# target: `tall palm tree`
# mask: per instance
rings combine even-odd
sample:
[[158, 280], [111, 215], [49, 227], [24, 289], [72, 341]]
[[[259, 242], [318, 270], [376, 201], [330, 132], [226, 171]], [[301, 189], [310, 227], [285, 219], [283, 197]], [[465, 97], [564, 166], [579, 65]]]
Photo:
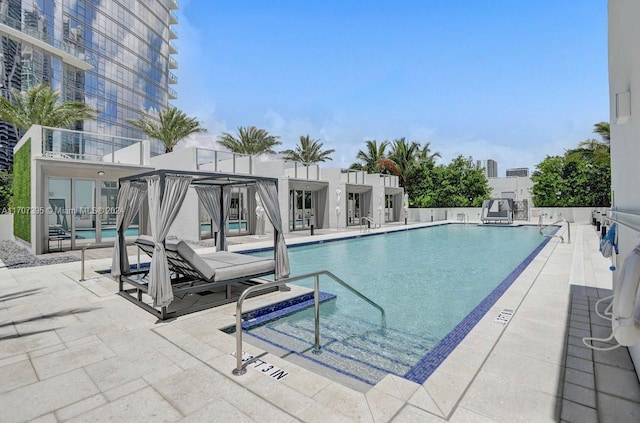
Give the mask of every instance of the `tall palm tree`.
[[336, 151], [334, 149], [322, 150], [323, 144], [317, 139], [311, 139], [308, 134], [305, 136], [300, 136], [299, 144], [295, 148], [294, 150], [290, 149], [280, 152], [285, 155], [285, 159], [302, 162], [308, 164], [328, 161], [333, 159], [329, 156]]
[[376, 140], [366, 140], [366, 151], [359, 150], [355, 158], [361, 162], [350, 165], [352, 169], [364, 170], [371, 173], [390, 173], [397, 174], [398, 170], [394, 162], [387, 157], [385, 153], [387, 147], [391, 144], [387, 141], [382, 141], [379, 146]]
[[270, 135], [266, 130], [257, 128], [254, 125], [249, 127], [239, 127], [237, 137], [229, 133], [224, 133], [216, 138], [219, 144], [233, 152], [238, 153], [256, 155], [268, 153], [276, 153], [273, 149], [276, 145], [280, 145], [279, 136]]
[[84, 120], [95, 120], [98, 112], [82, 102], [70, 101], [59, 102], [61, 92], [53, 90], [46, 84], [40, 84], [23, 91], [11, 89], [10, 99], [0, 96], [0, 120], [13, 124], [17, 137], [19, 137], [19, 131], [26, 131], [33, 125], [39, 125], [60, 128], [71, 126], [73, 123]]
[[435, 161], [435, 158], [441, 158], [441, 154], [439, 152], [435, 152], [431, 154], [430, 153], [431, 151], [430, 146], [430, 142], [426, 142], [423, 147], [421, 147], [419, 154], [419, 159], [423, 164], [425, 163], [429, 163]]
[[172, 152], [175, 146], [184, 138], [192, 134], [206, 132], [206, 129], [202, 127], [196, 118], [189, 117], [177, 108], [172, 106], [160, 112], [158, 117], [159, 122], [146, 113], [141, 113], [140, 119], [127, 119], [127, 121], [142, 130], [147, 136], [158, 140], [164, 144], [167, 153]]
[[397, 168], [397, 174], [400, 178], [401, 186], [405, 187], [409, 178], [418, 166], [420, 163], [420, 156], [421, 150], [420, 145], [416, 142], [408, 143], [404, 137], [393, 141], [389, 157], [395, 164]]
[[594, 130], [593, 132], [601, 136], [605, 144], [609, 144], [610, 142], [610, 124], [611, 123], [602, 121], [598, 123], [594, 124]]

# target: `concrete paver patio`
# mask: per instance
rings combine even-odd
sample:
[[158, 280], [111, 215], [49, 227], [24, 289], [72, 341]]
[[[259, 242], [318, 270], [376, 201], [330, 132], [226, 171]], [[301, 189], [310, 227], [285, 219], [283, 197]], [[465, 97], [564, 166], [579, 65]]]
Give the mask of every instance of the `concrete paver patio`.
[[[625, 347], [611, 352], [593, 352], [582, 345], [581, 337], [608, 335], [609, 326], [592, 312], [595, 300], [609, 294], [612, 285], [608, 261], [598, 254], [598, 236], [590, 225], [574, 225], [570, 245], [554, 237], [472, 331], [422, 386], [391, 374], [365, 393], [357, 391], [269, 353], [262, 359], [289, 372], [287, 377], [278, 381], [251, 367], [244, 376], [233, 376], [235, 339], [217, 329], [234, 324], [234, 303], [164, 322], [116, 295], [117, 283], [91, 271], [110, 267], [110, 258], [95, 259], [87, 262], [89, 280], [80, 281], [79, 262], [15, 270], [0, 268], [0, 421], [154, 421], [361, 422], [511, 422], [518, 421], [617, 422], [640, 422], [640, 385]], [[300, 293], [295, 285], [291, 292], [278, 292], [247, 300], [246, 310]], [[505, 307], [516, 311], [507, 325], [494, 324], [495, 317]], [[254, 355], [262, 351], [247, 343], [244, 349]]]

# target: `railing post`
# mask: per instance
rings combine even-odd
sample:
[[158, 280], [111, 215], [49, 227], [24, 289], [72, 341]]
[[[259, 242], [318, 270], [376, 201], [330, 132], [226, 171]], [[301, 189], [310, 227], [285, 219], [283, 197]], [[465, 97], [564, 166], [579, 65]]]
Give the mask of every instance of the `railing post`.
[[86, 245], [82, 248], [81, 255], [81, 276], [80, 281], [84, 281], [85, 279], [85, 253], [87, 248], [92, 245], [91, 243]]
[[314, 277], [314, 332], [315, 330], [314, 339], [314, 347], [312, 353], [317, 355], [321, 353], [320, 346], [320, 327], [319, 294], [319, 276], [317, 273]]
[[236, 364], [236, 368], [232, 372], [233, 374], [238, 376], [242, 375], [246, 373], [246, 368], [243, 368], [242, 361], [242, 315], [241, 310], [242, 304], [241, 299], [238, 300], [236, 307]]

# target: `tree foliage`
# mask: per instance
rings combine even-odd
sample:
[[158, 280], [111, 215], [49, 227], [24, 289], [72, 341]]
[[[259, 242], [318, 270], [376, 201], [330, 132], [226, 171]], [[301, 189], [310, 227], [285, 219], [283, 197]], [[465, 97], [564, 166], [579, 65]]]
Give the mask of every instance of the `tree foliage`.
[[568, 151], [565, 156], [547, 156], [542, 162], [537, 165], [532, 177], [533, 184], [532, 195], [533, 201], [536, 207], [598, 207], [610, 205], [610, 183], [611, 179], [610, 164], [587, 159], [575, 159]]
[[10, 99], [0, 96], [0, 121], [8, 122], [21, 131], [26, 131], [33, 125], [39, 125], [60, 128], [67, 127], [78, 121], [96, 119], [97, 111], [82, 102], [70, 101], [59, 102], [61, 92], [52, 90], [48, 84], [40, 84], [23, 91], [15, 89], [10, 90]]
[[248, 127], [239, 127], [237, 136], [229, 133], [224, 133], [218, 137], [217, 142], [232, 152], [236, 153], [258, 155], [267, 153], [274, 154], [274, 147], [281, 144], [279, 140], [279, 136], [270, 135], [265, 129], [260, 129], [253, 126]]
[[489, 197], [491, 190], [482, 169], [473, 163], [472, 159], [458, 156], [447, 165], [437, 165], [432, 161], [425, 163], [421, 168], [419, 173], [414, 174], [405, 187], [409, 197], [410, 205], [416, 207], [480, 207], [483, 200]]
[[158, 120], [154, 119], [150, 114], [142, 113], [140, 119], [128, 119], [129, 122], [143, 131], [149, 137], [159, 140], [165, 146], [166, 152], [172, 152], [176, 145], [183, 139], [192, 134], [206, 132], [206, 129], [202, 127], [196, 118], [190, 117], [175, 107], [169, 107], [159, 113]]
[[294, 149], [285, 150], [281, 152], [285, 157], [288, 160], [298, 161], [307, 164], [322, 162], [333, 159], [329, 156], [334, 153], [334, 149], [323, 150], [323, 144], [317, 139], [311, 139], [308, 134], [304, 136], [300, 136], [299, 143]]
[[9, 209], [12, 204], [12, 190], [13, 178], [11, 173], [5, 172], [0, 171], [0, 214], [4, 210]]

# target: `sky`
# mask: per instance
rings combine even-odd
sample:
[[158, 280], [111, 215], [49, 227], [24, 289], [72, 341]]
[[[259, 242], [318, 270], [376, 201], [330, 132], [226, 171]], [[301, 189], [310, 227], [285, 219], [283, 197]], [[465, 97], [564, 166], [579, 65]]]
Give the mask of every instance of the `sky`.
[[607, 57], [607, 0], [411, 0], [383, 1], [323, 0], [260, 1], [180, 0], [178, 10], [176, 70], [178, 99], [171, 102], [189, 115], [197, 118], [209, 132], [183, 141], [181, 147], [196, 146], [215, 148], [214, 139], [223, 132], [236, 133], [239, 126], [255, 126], [280, 136], [282, 150], [295, 147], [301, 135], [309, 135], [336, 150], [327, 166], [348, 167], [367, 140], [390, 141], [401, 137], [424, 144], [429, 141], [431, 150], [443, 156], [436, 162], [446, 164], [459, 155], [472, 156], [474, 160], [495, 159], [498, 163], [498, 176], [504, 176], [506, 168], [529, 167], [531, 171], [548, 155], [557, 155], [596, 135], [592, 133], [594, 123], [609, 120]]

